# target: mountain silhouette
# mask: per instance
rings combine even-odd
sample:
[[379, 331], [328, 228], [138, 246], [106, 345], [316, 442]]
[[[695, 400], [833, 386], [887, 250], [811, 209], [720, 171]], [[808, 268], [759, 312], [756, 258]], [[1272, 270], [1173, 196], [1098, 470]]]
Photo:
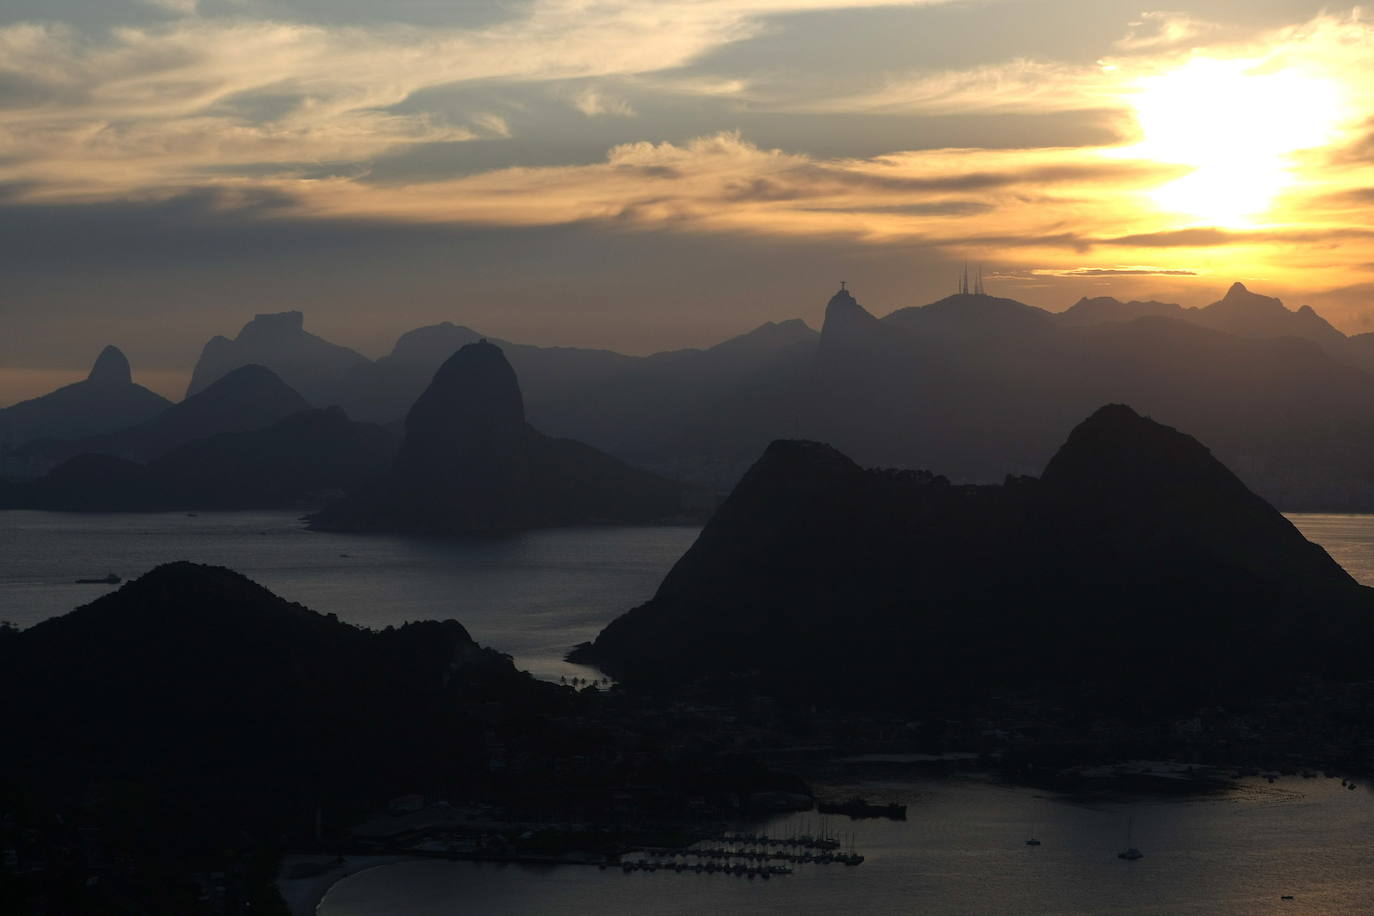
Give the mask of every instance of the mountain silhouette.
[[1191, 437], [1112, 404], [1078, 425], [1039, 478], [1010, 478], [1004, 485], [960, 486], [927, 472], [865, 470], [828, 445], [798, 440], [775, 441], [742, 480], [648, 602], [614, 621], [574, 656], [631, 683], [678, 684], [706, 675], [758, 672], [769, 690], [845, 702], [902, 703], [931, 692], [970, 697], [998, 687], [1083, 691], [1080, 701], [1136, 711], [1175, 708], [1281, 688], [1303, 673], [1349, 674], [1364, 665], [1350, 643], [1374, 627], [1374, 593], [1362, 587]]
[[[118, 348], [108, 345], [99, 355], [86, 379], [42, 396], [0, 410], [0, 450], [16, 448], [37, 439], [63, 439], [82, 438], [110, 432], [147, 421], [170, 406], [170, 402], [145, 388], [133, 383], [128, 360]], [[43, 469], [38, 467], [30, 471], [20, 464], [5, 461], [4, 471], [19, 476], [32, 476]]]
[[1253, 293], [1240, 282], [1235, 282], [1223, 298], [1197, 311], [1191, 318], [1195, 323], [1245, 337], [1297, 337], [1313, 341], [1338, 356], [1347, 352], [1347, 337], [1323, 319], [1309, 306], [1303, 306], [1294, 312], [1286, 308], [1279, 299]]
[[484, 340], [461, 347], [442, 366], [406, 416], [404, 441], [391, 472], [313, 517], [312, 524], [319, 529], [394, 530], [440, 533], [496, 531], [601, 521], [646, 522], [681, 516], [691, 492], [686, 487], [630, 467], [585, 445], [544, 436], [526, 423], [522, 394], [515, 373], [499, 347]]
[[1068, 309], [1053, 315], [1054, 320], [1063, 325], [1072, 326], [1081, 326], [1114, 322], [1126, 322], [1145, 317], [1162, 317], [1186, 320], [1189, 310], [1175, 303], [1166, 303], [1154, 300], [1144, 301], [1135, 300], [1123, 302], [1112, 297], [1083, 297]]
[[[161, 566], [90, 604], [0, 639], [0, 707], [11, 746], [25, 750], [0, 759], [0, 779], [59, 822], [70, 819], [84, 828], [93, 847], [117, 850], [83, 905], [59, 906], [61, 912], [199, 912], [189, 872], [233, 857], [224, 850], [273, 850], [283, 843], [314, 843], [318, 824], [332, 830], [358, 821], [401, 792], [460, 792], [488, 774], [484, 745], [558, 704], [557, 690], [516, 671], [508, 657], [478, 646], [457, 621], [430, 621], [377, 631], [361, 629], [285, 600], [231, 570], [182, 562]], [[184, 885], [192, 889], [186, 905], [175, 903]]]
[[336, 498], [383, 471], [395, 457], [399, 437], [379, 425], [353, 422], [339, 407], [300, 411], [262, 428], [221, 434], [191, 441], [166, 452], [148, 465], [148, 471], [171, 504], [179, 508], [225, 509], [288, 508], [317, 505], [330, 498]]
[[[1196, 431], [1251, 488], [1286, 509], [1332, 509], [1374, 505], [1374, 477], [1357, 456], [1374, 454], [1374, 417], [1365, 397], [1374, 376], [1314, 341], [1297, 336], [1248, 336], [1200, 326], [1195, 320], [1148, 315], [1130, 320], [1074, 325], [1028, 307], [1006, 306], [996, 321], [994, 309], [980, 308], [977, 295], [945, 299], [944, 314], [922, 320], [926, 307], [899, 311], [878, 323], [887, 334], [836, 346], [824, 339], [799, 428], [804, 436], [829, 442], [865, 465], [943, 468], [955, 480], [984, 483], [1038, 471], [1055, 451], [1058, 433], [1103, 402], [1127, 402], [1174, 426]], [[1279, 309], [1294, 323], [1306, 320], [1268, 299], [1233, 289], [1226, 309]]]
[[1315, 342], [1336, 359], [1373, 370], [1374, 362], [1353, 345], [1351, 339], [1323, 319], [1308, 305], [1290, 311], [1279, 299], [1252, 293], [1242, 282], [1234, 282], [1222, 299], [1200, 308], [1186, 308], [1172, 303], [1131, 301], [1124, 303], [1109, 297], [1082, 299], [1068, 310], [1055, 316], [1059, 324], [1074, 326], [1130, 321], [1143, 317], [1173, 318], [1242, 337], [1257, 338], [1295, 337]]
[[220, 434], [258, 429], [309, 407], [304, 399], [271, 371], [261, 366], [251, 365], [235, 369], [197, 394], [169, 407], [148, 421], [110, 434], [71, 441], [36, 443], [22, 451], [41, 455], [54, 466], [69, 457], [85, 453], [110, 455], [134, 461], [146, 462], [188, 442]]
[[960, 293], [925, 306], [900, 309], [884, 317], [883, 322], [920, 334], [953, 342], [972, 338], [977, 339], [1000, 336], [1018, 338], [1026, 334], [1037, 334], [1049, 331], [1053, 322], [1051, 315], [1043, 310], [1010, 299], [975, 293]]
[[299, 310], [271, 314], [258, 314], [242, 328], [234, 340], [218, 335], [206, 343], [194, 369], [187, 393], [188, 398], [201, 392], [233, 370], [250, 365], [261, 365], [269, 368], [316, 407], [326, 407], [336, 403], [336, 386], [349, 372], [371, 362], [353, 350], [329, 342], [304, 330], [304, 316]]
[[219, 510], [317, 508], [383, 471], [394, 458], [398, 442], [394, 433], [380, 426], [353, 422], [338, 408], [302, 411], [262, 428], [198, 438], [176, 447], [146, 464], [105, 454], [82, 453], [63, 462], [42, 478], [0, 489], [0, 508], [29, 508], [70, 511], [153, 511], [169, 509]]
[[88, 375], [87, 381], [99, 386], [122, 386], [132, 384], [132, 371], [126, 356], [116, 346], [108, 345], [101, 351]]
[[[1346, 338], [1306, 307], [1294, 311], [1237, 283], [1207, 308], [1091, 298], [1058, 315], [1006, 298], [968, 292], [880, 317], [845, 289], [831, 297], [820, 335], [798, 321], [765, 325], [715, 347], [631, 357], [602, 350], [530, 346], [496, 341], [519, 377], [528, 422], [552, 436], [574, 439], [654, 473], [719, 490], [733, 486], [771, 440], [801, 436], [831, 443], [866, 466], [938, 467], [960, 482], [996, 482], [1008, 474], [1036, 473], [1054, 453], [1060, 432], [1103, 402], [1123, 402], [1200, 436], [1255, 491], [1287, 510], [1374, 510], [1374, 417], [1365, 395], [1374, 381], [1374, 347], [1360, 338]], [[476, 330], [448, 322], [404, 334], [389, 356], [350, 368], [324, 403], [340, 403], [355, 418], [386, 423], [401, 417], [453, 351], [479, 338]]]

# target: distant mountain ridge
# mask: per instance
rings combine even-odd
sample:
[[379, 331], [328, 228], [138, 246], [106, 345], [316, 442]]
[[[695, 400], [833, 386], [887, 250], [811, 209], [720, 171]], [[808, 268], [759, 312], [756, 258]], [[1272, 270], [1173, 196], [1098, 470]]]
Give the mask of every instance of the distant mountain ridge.
[[[87, 378], [43, 396], [0, 409], [0, 453], [36, 439], [73, 439], [105, 434], [150, 420], [171, 406], [171, 402], [133, 382], [130, 364], [118, 347], [108, 346], [97, 357]], [[7, 468], [9, 461], [0, 459], [0, 465], [6, 473], [25, 474], [22, 467]]]
[[303, 329], [304, 316], [299, 310], [286, 312], [258, 314], [242, 328], [234, 340], [218, 335], [206, 343], [194, 368], [186, 397], [194, 396], [231, 371], [250, 365], [262, 365], [270, 368], [290, 386], [301, 393], [317, 407], [331, 406], [332, 388], [351, 371], [370, 363], [367, 358], [353, 350], [329, 342]]
[[[807, 437], [832, 443], [868, 466], [941, 467], [959, 481], [988, 482], [1042, 468], [1055, 449], [1055, 433], [1101, 402], [1123, 401], [1204, 437], [1229, 466], [1265, 497], [1288, 509], [1374, 508], [1374, 474], [1365, 463], [1374, 453], [1374, 377], [1354, 360], [1333, 355], [1332, 330], [1313, 313], [1287, 311], [1277, 300], [1256, 296], [1236, 284], [1224, 299], [1183, 319], [1154, 303], [1137, 303], [1138, 317], [1124, 304], [1099, 299], [1073, 315], [1056, 315], [1011, 301], [968, 293], [866, 322], [859, 336], [848, 318], [844, 332], [833, 334], [830, 307], [799, 431]], [[1087, 321], [1093, 308], [1123, 320]], [[1341, 338], [1344, 356], [1360, 347], [1357, 340]], [[1203, 325], [1234, 325], [1234, 332]], [[858, 306], [845, 304], [846, 317]]]
[[404, 440], [392, 470], [312, 517], [312, 527], [329, 530], [372, 530], [429, 533], [477, 533], [594, 522], [646, 523], [682, 517], [691, 510], [691, 488], [634, 468], [581, 443], [547, 437], [526, 423], [521, 387], [501, 348], [485, 340], [465, 345], [444, 362], [406, 416]]
[[309, 407], [305, 399], [270, 370], [257, 364], [236, 368], [196, 394], [166, 408], [144, 422], [102, 435], [78, 439], [29, 443], [20, 453], [41, 456], [51, 464], [82, 453], [105, 454], [133, 461], [146, 462], [191, 441], [225, 433], [241, 432], [259, 429]]
[[1353, 340], [1327, 322], [1308, 305], [1290, 311], [1279, 299], [1252, 293], [1243, 283], [1235, 282], [1222, 299], [1200, 308], [1187, 308], [1171, 303], [1133, 301], [1124, 303], [1109, 297], [1082, 299], [1056, 317], [1062, 324], [1078, 326], [1134, 320], [1143, 317], [1173, 318], [1242, 337], [1257, 338], [1294, 337], [1313, 341], [1339, 360], [1373, 371], [1374, 362], [1356, 346], [1351, 346]]
[[[1247, 483], [1286, 509], [1374, 509], [1374, 411], [1367, 395], [1374, 377], [1374, 347], [1361, 337], [1347, 338], [1308, 308], [1292, 310], [1237, 283], [1209, 307], [1187, 309], [1168, 303], [1090, 299], [1056, 314], [1005, 298], [969, 292], [877, 317], [845, 289], [832, 300], [819, 335], [799, 321], [770, 323], [715, 347], [632, 357], [603, 350], [530, 346], [497, 341], [518, 374], [530, 423], [552, 436], [575, 439], [648, 471], [718, 489], [731, 487], [769, 440], [799, 436], [832, 442], [865, 464], [941, 467], [959, 481], [992, 481], [1041, 468], [1056, 446], [1055, 432], [1103, 401], [1124, 401], [1203, 436]], [[356, 419], [397, 423], [450, 354], [481, 337], [475, 329], [448, 322], [407, 332], [389, 355], [374, 362], [352, 357], [312, 376], [313, 405], [340, 404]], [[241, 335], [298, 372], [319, 347], [298, 313], [256, 318]], [[207, 362], [196, 373], [203, 379], [213, 374]]]

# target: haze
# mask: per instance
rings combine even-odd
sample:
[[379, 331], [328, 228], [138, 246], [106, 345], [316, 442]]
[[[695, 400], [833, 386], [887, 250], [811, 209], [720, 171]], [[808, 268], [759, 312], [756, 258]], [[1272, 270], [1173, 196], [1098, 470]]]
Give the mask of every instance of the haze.
[[1189, 3], [1142, 14], [1137, 3], [778, 0], [451, 2], [326, 2], [322, 0], [8, 0], [0, 14], [0, 405], [79, 379], [105, 343], [122, 346], [142, 383], [178, 398], [204, 339], [234, 332], [254, 313], [299, 307], [316, 333], [376, 357], [406, 328], [449, 319], [513, 341], [646, 351], [710, 344], [769, 319], [818, 319], [838, 279], [849, 279], [880, 313], [947, 295], [964, 261], [984, 265], [990, 291], [1058, 311], [1085, 294], [1206, 304], [1235, 279], [1319, 311], [1348, 333], [1374, 329], [1367, 301], [1374, 260], [1365, 212], [1374, 190], [1369, 118], [1374, 92], [1367, 70], [1374, 28], [1358, 10], [1304, 2]]

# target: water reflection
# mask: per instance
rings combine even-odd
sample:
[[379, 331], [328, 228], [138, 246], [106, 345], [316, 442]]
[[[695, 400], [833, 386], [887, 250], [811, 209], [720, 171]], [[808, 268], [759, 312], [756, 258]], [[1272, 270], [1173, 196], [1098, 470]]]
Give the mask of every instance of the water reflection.
[[[1367, 865], [1374, 853], [1374, 806], [1367, 792], [1348, 793], [1335, 779], [1244, 782], [1240, 791], [1197, 800], [1103, 799], [1050, 796], [1035, 790], [962, 780], [904, 785], [910, 812], [906, 822], [828, 818], [830, 830], [852, 835], [866, 862], [860, 867], [799, 866], [793, 875], [766, 883], [716, 875], [623, 873], [571, 866], [553, 869], [429, 862], [390, 866], [344, 880], [329, 893], [320, 916], [434, 916], [456, 913], [509, 913], [696, 914], [705, 912], [796, 913], [870, 913], [1249, 914], [1275, 912], [1349, 914], [1374, 912], [1374, 877]], [[775, 818], [763, 827], [773, 837], [815, 828], [816, 814]], [[1146, 855], [1134, 863], [1119, 859], [1128, 818], [1134, 821], [1134, 841]], [[1042, 847], [1024, 845], [1028, 824], [1035, 823]]]

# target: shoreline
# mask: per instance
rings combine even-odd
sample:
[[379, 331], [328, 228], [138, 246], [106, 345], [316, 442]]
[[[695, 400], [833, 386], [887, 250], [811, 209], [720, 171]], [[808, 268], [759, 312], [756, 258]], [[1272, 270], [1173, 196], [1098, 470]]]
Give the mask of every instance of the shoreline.
[[342, 862], [307, 877], [292, 879], [287, 876], [291, 869], [303, 864], [321, 862], [321, 855], [289, 854], [283, 856], [276, 884], [291, 916], [316, 916], [318, 909], [332, 888], [346, 878], [376, 868], [413, 861], [422, 861], [423, 857], [400, 853], [377, 855], [351, 855], [342, 857]]

